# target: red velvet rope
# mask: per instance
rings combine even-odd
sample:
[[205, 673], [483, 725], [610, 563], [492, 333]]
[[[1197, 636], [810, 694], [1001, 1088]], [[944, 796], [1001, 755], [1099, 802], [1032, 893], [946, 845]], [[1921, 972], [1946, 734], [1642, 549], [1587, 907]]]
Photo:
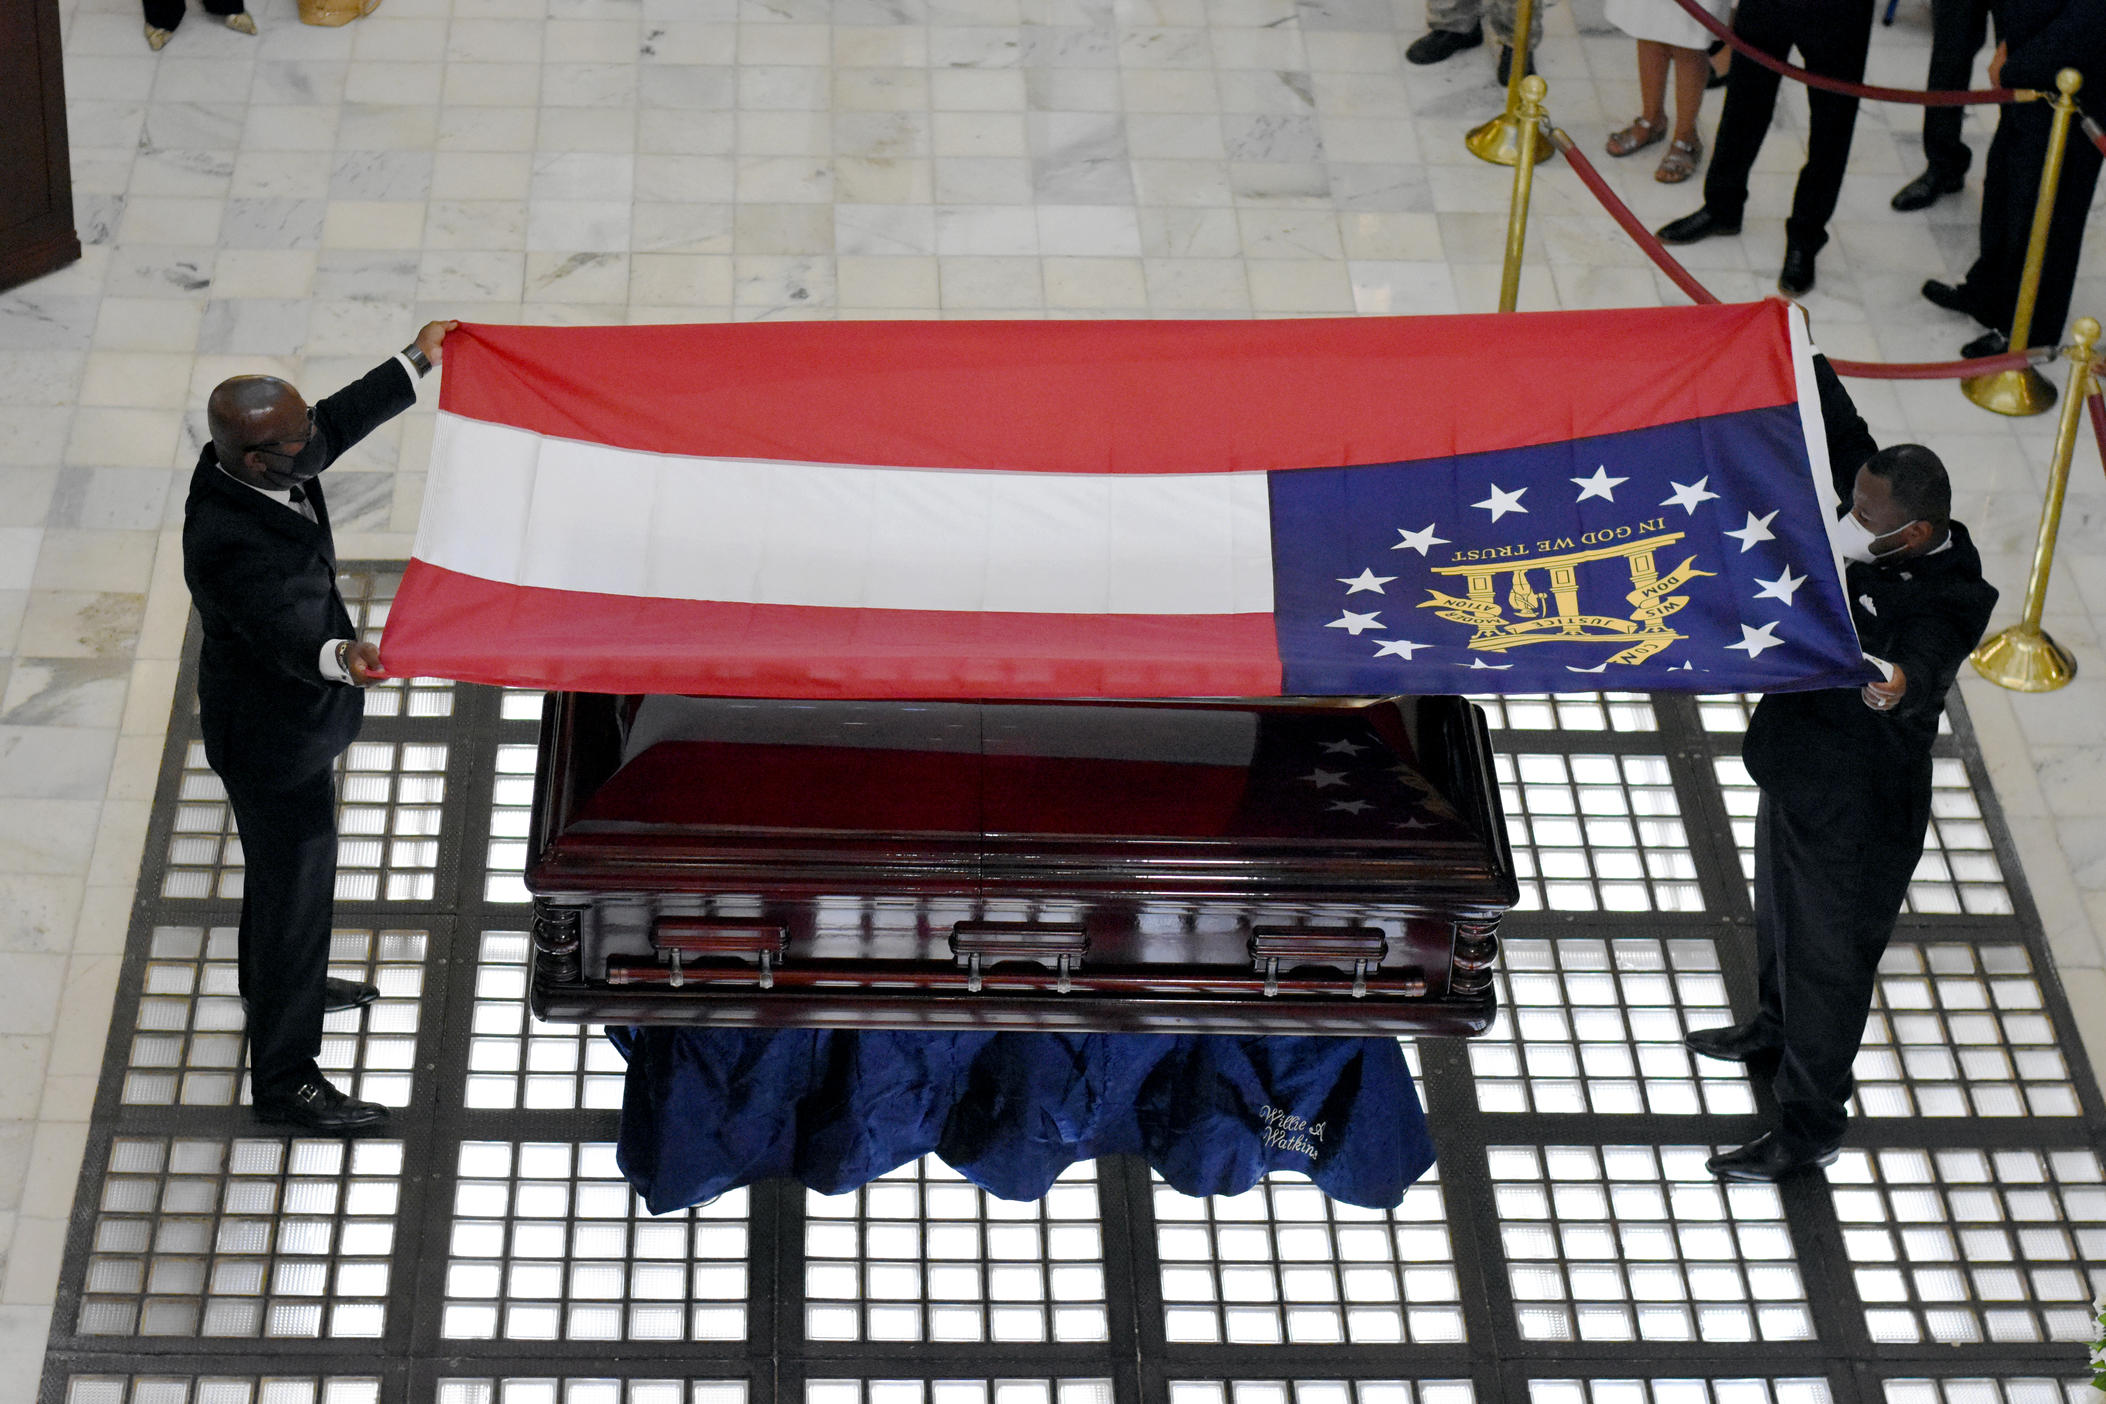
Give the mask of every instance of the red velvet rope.
[[[1623, 202], [1566, 132], [1553, 128], [1550, 139], [1605, 210], [1669, 279], [1696, 303], [1707, 305], [1721, 301], [1685, 268]], [[1830, 363], [1839, 375], [1863, 379], [1955, 379], [2028, 366], [2034, 357], [2024, 352], [2008, 352], [1998, 356], [1942, 362], [1918, 363], [1882, 363], [1831, 359]]]
[[2087, 115], [2080, 115], [2079, 119], [2084, 133], [2102, 153], [2106, 155], [2106, 129], [2102, 129], [2098, 122]]
[[2088, 407], [2097, 445], [2101, 456], [2102, 465], [2106, 465], [2106, 400], [2099, 389], [2094, 389], [2088, 398]]
[[1816, 74], [1757, 50], [1693, 0], [1674, 0], [1693, 19], [1727, 44], [1739, 55], [1809, 87], [1851, 97], [1924, 106], [1955, 106], [2008, 103], [2021, 100], [2020, 90], [2001, 88], [1978, 90], [1914, 90], [1853, 83]]

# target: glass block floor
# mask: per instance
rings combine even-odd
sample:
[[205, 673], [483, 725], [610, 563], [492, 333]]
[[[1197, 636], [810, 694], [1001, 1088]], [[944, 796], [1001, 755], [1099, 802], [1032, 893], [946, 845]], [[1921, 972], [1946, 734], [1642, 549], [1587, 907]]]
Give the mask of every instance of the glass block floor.
[[[612, 1166], [623, 1064], [597, 1030], [538, 1024], [526, 1012], [524, 849], [540, 697], [427, 682], [369, 693], [365, 733], [341, 766], [342, 862], [332, 972], [379, 983], [378, 1004], [329, 1018], [323, 1063], [339, 1081], [398, 1110], [387, 1135], [353, 1143], [269, 1134], [249, 1118], [233, 960], [242, 849], [184, 706], [167, 750], [48, 1357], [43, 1404], [1624, 1404], [2079, 1404], [2090, 1297], [2106, 1290], [2106, 1122], [1963, 716], [1940, 736], [1935, 831], [1885, 967], [1860, 1058], [1850, 1148], [1824, 1178], [1722, 1189], [1700, 1167], [1710, 1149], [1746, 1140], [1772, 1107], [1764, 1080], [1684, 1053], [1681, 1035], [1750, 1010], [1754, 961], [1746, 867], [1754, 793], [1736, 757], [1752, 698], [1629, 695], [1485, 699], [1525, 901], [1505, 929], [1500, 1018], [1485, 1038], [1409, 1045], [1441, 1150], [1441, 1165], [1390, 1213], [1341, 1206], [1287, 1174], [1234, 1198], [1190, 1200], [1125, 1160], [1076, 1168], [1036, 1205], [993, 1200], [932, 1161], [831, 1198], [771, 1182], [677, 1215], [648, 1216]], [[347, 594], [369, 632], [384, 624], [395, 578], [384, 566], [346, 573]]]

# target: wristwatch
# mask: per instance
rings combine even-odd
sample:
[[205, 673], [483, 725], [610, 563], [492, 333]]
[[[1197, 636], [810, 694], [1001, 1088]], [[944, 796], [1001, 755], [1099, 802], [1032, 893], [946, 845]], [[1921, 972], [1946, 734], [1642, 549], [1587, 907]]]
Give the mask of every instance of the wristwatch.
[[420, 377], [429, 373], [432, 368], [432, 362], [414, 341], [400, 353], [411, 363]]
[[337, 669], [347, 677], [352, 676], [349, 664], [349, 654], [352, 641], [347, 639], [337, 641], [335, 653], [335, 662]]

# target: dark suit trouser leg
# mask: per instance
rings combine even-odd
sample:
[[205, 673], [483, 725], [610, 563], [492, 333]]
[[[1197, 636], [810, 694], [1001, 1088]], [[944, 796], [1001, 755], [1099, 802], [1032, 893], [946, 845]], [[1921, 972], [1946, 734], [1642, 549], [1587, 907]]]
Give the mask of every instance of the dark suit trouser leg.
[[[1737, 61], [1730, 67], [1726, 95], [1704, 188], [1704, 206], [1720, 220], [1737, 221], [1742, 217], [1748, 194], [1749, 173], [1768, 133], [1781, 77], [1758, 63]], [[1775, 0], [1744, 0], [1734, 15], [1734, 33], [1772, 57], [1787, 58], [1794, 41], [1788, 14]]]
[[[1976, 57], [1988, 36], [1988, 8], [1986, 0], [1932, 0], [1932, 44], [1925, 87], [1934, 90], [1965, 90], [1969, 85]], [[1931, 174], [1955, 180], [1964, 176], [1971, 163], [1971, 150], [1961, 137], [1964, 109], [1959, 107], [1926, 107], [1922, 141]]]
[[[1845, 174], [1859, 105], [1856, 99], [1812, 89], [1808, 95], [1810, 119], [1807, 160], [1799, 173], [1786, 235], [1791, 246], [1817, 253], [1827, 242], [1827, 224], [1837, 205]], [[1874, 0], [1825, 0], [1817, 18], [1801, 16], [1796, 37], [1809, 71], [1855, 83], [1864, 77], [1874, 15]]]
[[[1799, 1147], [1827, 1147], [1840, 1143], [1847, 1118], [1846, 1105], [1854, 1085], [1851, 1071], [1869, 1012], [1878, 968], [1923, 844], [1923, 828], [1917, 827], [1910, 843], [1904, 825], [1875, 825], [1870, 835], [1856, 826], [1805, 822], [1763, 797], [1757, 824], [1758, 905], [1767, 907], [1770, 937], [1761, 951], [1764, 1016], [1779, 1021], [1784, 1052], [1772, 1087], [1780, 1106], [1782, 1136]], [[1764, 928], [1758, 912], [1758, 941]]]
[[[2044, 103], [2007, 105], [2002, 111], [1985, 168], [1980, 254], [1965, 279], [1965, 289], [1982, 310], [1984, 323], [2009, 335], [2049, 141], [2051, 115]], [[2048, 346], [2057, 343], [2067, 318], [2089, 209], [2101, 167], [2101, 153], [2078, 131], [2073, 131], [2066, 149], [2028, 342]]]
[[285, 790], [232, 782], [227, 785], [243, 845], [245, 877], [239, 936], [240, 985], [248, 1004], [249, 1056], [253, 1095], [259, 1099], [282, 1094], [316, 1071], [315, 1059], [321, 1048], [325, 980], [331, 935], [337, 846], [333, 772], [326, 770]]
[[182, 21], [185, 10], [185, 0], [143, 0], [144, 22], [156, 28], [174, 30]]

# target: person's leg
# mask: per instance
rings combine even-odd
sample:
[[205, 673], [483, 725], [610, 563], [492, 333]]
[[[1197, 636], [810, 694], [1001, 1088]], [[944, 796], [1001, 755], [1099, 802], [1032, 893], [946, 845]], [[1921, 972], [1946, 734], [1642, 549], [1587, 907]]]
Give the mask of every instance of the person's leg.
[[[1854, 132], [1859, 100], [1817, 90], [1809, 91], [1810, 124], [1807, 159], [1800, 172], [1787, 228], [1788, 246], [1816, 254], [1827, 240], [1826, 226], [1838, 202]], [[1864, 75], [1875, 11], [1875, 0], [1827, 0], [1819, 10], [1807, 13], [1796, 38], [1810, 71], [1851, 82], [1860, 81]]]
[[[1732, 65], [1719, 125], [1714, 141], [1714, 155], [1703, 187], [1705, 208], [1715, 219], [1738, 224], [1746, 205], [1749, 174], [1772, 120], [1780, 76], [1755, 62], [1737, 62]], [[1734, 32], [1757, 49], [1780, 58], [1788, 55], [1794, 38], [1777, 0], [1743, 0], [1734, 17]]]
[[2023, 103], [2004, 106], [1986, 158], [1978, 256], [1958, 290], [1976, 319], [1993, 330], [2009, 334], [2027, 245], [2040, 172], [2048, 145], [2051, 116], [2044, 103]]
[[1710, 72], [1708, 56], [1702, 49], [1665, 46], [1673, 71], [1675, 95], [1675, 122], [1673, 137], [1677, 140], [1695, 141], [1698, 135], [1697, 125]]
[[1777, 873], [1773, 888], [1783, 926], [1777, 982], [1782, 1005], [1784, 1052], [1772, 1087], [1780, 1107], [1780, 1136], [1795, 1152], [1810, 1153], [1829, 1150], [1841, 1142], [1853, 1085], [1852, 1070], [1870, 1008], [1879, 965], [1922, 848], [1926, 811], [1912, 827], [1905, 819], [1841, 833], [1833, 823], [1805, 823], [1779, 807], [1772, 812], [1770, 827]]
[[[1511, 48], [1518, 11], [1518, 0], [1480, 0], [1485, 18], [1494, 38], [1503, 46]], [[1536, 0], [1532, 16], [1529, 47], [1532, 54], [1540, 47], [1543, 35], [1544, 11], [1548, 8], [1549, 0]]]
[[243, 844], [244, 890], [240, 937], [240, 971], [243, 996], [248, 1000], [249, 1056], [253, 1096], [258, 1102], [282, 1096], [315, 1072], [322, 1034], [324, 991], [331, 934], [336, 860], [336, 814], [332, 773], [325, 770], [284, 790], [230, 782], [228, 790]]
[[144, 23], [154, 28], [172, 31], [178, 27], [183, 19], [185, 4], [184, 0], [143, 0]]
[[1643, 118], [1649, 126], [1659, 127], [1665, 122], [1665, 92], [1670, 63], [1670, 52], [1667, 45], [1652, 40], [1637, 40], [1636, 44], [1639, 85]]
[[[1932, 0], [1932, 42], [1926, 85], [1931, 90], [1965, 90], [1969, 85], [1976, 57], [1987, 38], [1988, 0]], [[1969, 169], [1972, 153], [1961, 136], [1964, 109], [1959, 107], [1927, 107], [1925, 111], [1922, 140], [1930, 174], [1945, 184], [1957, 184]]]
[[1765, 795], [1758, 800], [1754, 853], [1755, 857], [1754, 894], [1757, 959], [1757, 1013], [1749, 1025], [1767, 1043], [1781, 1047], [1783, 1040], [1782, 942], [1784, 933], [1776, 854], [1773, 848], [1771, 803]]
[[1481, 20], [1482, 0], [1426, 0], [1428, 30], [1457, 34], [1468, 34], [1478, 30]]
[[2101, 153], [2080, 131], [2071, 134], [2051, 216], [2039, 287], [2028, 339], [2033, 346], [2058, 345], [2068, 316], [2088, 216], [2101, 167]]

